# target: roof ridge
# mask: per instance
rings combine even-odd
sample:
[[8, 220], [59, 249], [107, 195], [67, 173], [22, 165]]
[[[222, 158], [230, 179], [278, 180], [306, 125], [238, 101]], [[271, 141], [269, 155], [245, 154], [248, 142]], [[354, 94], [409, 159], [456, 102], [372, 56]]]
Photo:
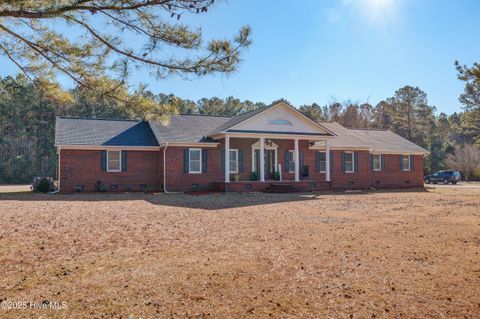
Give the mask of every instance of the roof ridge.
[[111, 121], [121, 121], [140, 122], [146, 122], [146, 121], [138, 119], [127, 119], [109, 118], [102, 118], [84, 117], [66, 116], [57, 116], [57, 118], [70, 119], [92, 120]]
[[178, 115], [187, 116], [194, 116], [211, 117], [217, 117], [232, 118], [232, 116], [222, 115], [214, 115], [204, 114], [186, 113], [182, 113], [178, 114], [172, 114], [172, 116]]
[[389, 129], [375, 128], [350, 128], [346, 127], [347, 129], [352, 130], [357, 130], [374, 131], [389, 131]]

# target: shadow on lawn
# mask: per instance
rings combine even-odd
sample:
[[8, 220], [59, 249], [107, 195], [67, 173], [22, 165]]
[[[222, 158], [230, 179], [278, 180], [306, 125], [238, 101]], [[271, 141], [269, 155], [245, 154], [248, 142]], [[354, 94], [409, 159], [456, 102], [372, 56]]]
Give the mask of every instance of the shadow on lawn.
[[422, 189], [359, 191], [360, 192], [324, 192], [290, 193], [275, 194], [263, 193], [211, 193], [203, 195], [174, 194], [154, 193], [156, 194], [138, 193], [87, 193], [66, 195], [62, 194], [57, 194], [53, 195], [36, 193], [0, 193], [0, 201], [42, 201], [46, 202], [51, 201], [53, 202], [62, 201], [95, 202], [110, 201], [146, 201], [155, 205], [200, 209], [213, 210], [264, 205], [288, 202], [299, 202], [311, 200], [316, 200], [332, 196], [339, 195], [355, 197], [357, 195], [371, 195], [377, 193], [389, 193], [430, 192], [426, 189]]

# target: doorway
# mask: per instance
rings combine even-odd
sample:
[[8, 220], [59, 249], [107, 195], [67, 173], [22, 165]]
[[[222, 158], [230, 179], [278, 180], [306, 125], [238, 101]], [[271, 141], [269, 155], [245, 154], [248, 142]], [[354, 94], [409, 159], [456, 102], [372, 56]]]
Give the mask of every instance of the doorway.
[[[276, 150], [274, 149], [265, 149], [264, 152], [264, 164], [265, 180], [270, 180], [274, 179], [276, 162]], [[258, 175], [260, 172], [260, 152], [257, 148], [254, 151], [254, 170]]]

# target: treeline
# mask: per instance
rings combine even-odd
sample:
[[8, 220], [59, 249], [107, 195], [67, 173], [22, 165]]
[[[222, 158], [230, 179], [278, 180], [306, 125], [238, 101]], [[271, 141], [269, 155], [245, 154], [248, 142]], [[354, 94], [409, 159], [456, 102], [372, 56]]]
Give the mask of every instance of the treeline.
[[[133, 106], [127, 106], [115, 99], [95, 94], [94, 91], [76, 88], [64, 93], [69, 99], [56, 100], [50, 97], [20, 74], [17, 78], [7, 77], [0, 80], [0, 184], [17, 183], [29, 183], [33, 176], [54, 176], [57, 158], [54, 146], [55, 116], [67, 116], [109, 118], [149, 118], [152, 113], [158, 112], [163, 114], [182, 113], [232, 116], [267, 105], [261, 102], [243, 101], [234, 97], [223, 99], [217, 97], [203, 98], [197, 101], [179, 98], [172, 94], [156, 94], [145, 90], [133, 93], [140, 99], [145, 95], [156, 100], [159, 106], [154, 106], [146, 114], [145, 109], [137, 109]], [[296, 106], [305, 114], [315, 120], [334, 121], [351, 128], [368, 128], [389, 129], [432, 152], [425, 162], [425, 171], [430, 172], [445, 168], [450, 167], [460, 160], [455, 160], [455, 150], [464, 145], [471, 145], [476, 153], [480, 144], [480, 105], [477, 91], [469, 89], [459, 99], [466, 106], [462, 112], [450, 114], [441, 113], [437, 115], [435, 106], [429, 105], [427, 96], [420, 88], [406, 86], [396, 91], [392, 97], [387, 98], [376, 105], [348, 101], [344, 102], [335, 102], [322, 106], [317, 104]], [[477, 165], [465, 173], [473, 177], [480, 172], [475, 172]]]

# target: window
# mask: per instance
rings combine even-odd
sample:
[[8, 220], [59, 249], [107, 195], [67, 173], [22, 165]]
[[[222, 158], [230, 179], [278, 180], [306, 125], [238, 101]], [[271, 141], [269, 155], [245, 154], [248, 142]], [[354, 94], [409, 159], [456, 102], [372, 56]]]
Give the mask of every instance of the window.
[[381, 171], [381, 165], [382, 167], [381, 159], [381, 155], [374, 154], [373, 156], [372, 154], [372, 167], [373, 171]]
[[229, 172], [232, 173], [238, 173], [238, 150], [236, 149], [230, 149], [229, 154]]
[[110, 172], [120, 172], [121, 170], [121, 151], [114, 150], [107, 150], [107, 171]]
[[325, 173], [326, 171], [326, 153], [324, 152], [319, 152], [319, 172], [321, 173]]
[[201, 149], [189, 149], [189, 173], [201, 173], [201, 152], [202, 154]]
[[282, 119], [275, 119], [270, 121], [270, 124], [281, 125], [285, 125], [292, 126], [292, 122], [288, 120]]
[[289, 163], [288, 165], [289, 169], [289, 173], [294, 173], [295, 171], [295, 151], [293, 150], [289, 150]]
[[403, 155], [402, 162], [403, 171], [410, 171], [411, 167], [410, 169], [410, 156], [406, 155]]
[[354, 171], [354, 152], [345, 152], [344, 154], [344, 158], [345, 172], [348, 173], [353, 173]]

